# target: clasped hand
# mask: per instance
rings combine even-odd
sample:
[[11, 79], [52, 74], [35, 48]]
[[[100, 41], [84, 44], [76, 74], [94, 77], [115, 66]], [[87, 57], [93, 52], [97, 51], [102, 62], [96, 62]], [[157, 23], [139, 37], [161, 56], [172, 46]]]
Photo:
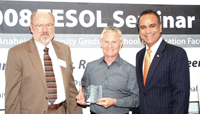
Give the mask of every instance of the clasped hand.
[[96, 104], [104, 106], [106, 108], [107, 108], [116, 104], [116, 99], [110, 98], [102, 98], [97, 100], [99, 101], [96, 103]]

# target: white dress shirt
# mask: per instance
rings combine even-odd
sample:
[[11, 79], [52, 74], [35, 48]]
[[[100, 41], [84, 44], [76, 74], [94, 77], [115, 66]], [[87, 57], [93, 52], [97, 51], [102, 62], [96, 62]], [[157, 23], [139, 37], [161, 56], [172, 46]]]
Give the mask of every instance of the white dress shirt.
[[[59, 57], [58, 59], [57, 56], [55, 52], [54, 48], [51, 42], [47, 45], [47, 48], [49, 48], [49, 56], [51, 57], [52, 63], [53, 68], [56, 82], [57, 88], [57, 99], [54, 103], [54, 104], [58, 104], [66, 100], [65, 90], [64, 87], [63, 78], [61, 70], [61, 68], [58, 61], [59, 61]], [[45, 75], [44, 60], [44, 51], [43, 51], [45, 47], [45, 46], [35, 41], [36, 46], [38, 50], [41, 61], [43, 66], [44, 72]], [[50, 106], [50, 101], [49, 104]]]
[[[153, 59], [157, 51], [157, 50], [159, 47], [162, 41], [162, 37], [150, 48], [152, 52], [151, 53], [151, 63]], [[144, 62], [145, 56], [147, 52], [148, 47], [149, 48], [146, 44], [146, 50], [144, 55], [143, 64], [143, 74], [144, 72]]]

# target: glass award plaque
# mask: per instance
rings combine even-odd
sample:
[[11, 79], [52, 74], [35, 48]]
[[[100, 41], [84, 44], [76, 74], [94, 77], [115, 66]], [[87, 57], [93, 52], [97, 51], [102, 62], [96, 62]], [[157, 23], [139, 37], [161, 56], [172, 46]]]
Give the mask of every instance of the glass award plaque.
[[89, 86], [85, 86], [81, 87], [83, 88], [83, 90], [85, 97], [85, 102], [88, 103], [97, 103], [98, 101], [98, 99], [102, 98], [102, 85], [91, 85]]

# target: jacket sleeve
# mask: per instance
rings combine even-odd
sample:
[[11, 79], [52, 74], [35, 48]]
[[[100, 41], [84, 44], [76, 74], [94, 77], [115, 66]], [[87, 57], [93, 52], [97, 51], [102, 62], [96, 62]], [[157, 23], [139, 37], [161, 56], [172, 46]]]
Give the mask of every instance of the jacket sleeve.
[[6, 83], [5, 92], [5, 113], [8, 114], [20, 114], [20, 90], [21, 86], [22, 72], [22, 64], [19, 58], [15, 52], [11, 49], [10, 49], [8, 53], [7, 61], [5, 71], [5, 79]]
[[188, 60], [186, 52], [182, 48], [178, 48], [175, 52], [174, 57], [171, 62], [170, 76], [172, 87], [173, 93], [173, 113], [171, 114], [184, 114], [188, 113], [189, 98], [190, 88], [190, 82], [189, 67]]

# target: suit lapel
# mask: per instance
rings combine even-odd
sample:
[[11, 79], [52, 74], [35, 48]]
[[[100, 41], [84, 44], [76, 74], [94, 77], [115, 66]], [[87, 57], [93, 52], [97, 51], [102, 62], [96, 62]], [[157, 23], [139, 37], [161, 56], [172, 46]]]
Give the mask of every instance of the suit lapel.
[[144, 47], [138, 55], [137, 60], [136, 59], [137, 65], [136, 63], [137, 68], [136, 71], [137, 69], [138, 81], [141, 83], [137, 83], [141, 85], [140, 86], [143, 92], [144, 87], [143, 80], [143, 61], [145, 52], [145, 48]]
[[[64, 52], [63, 52], [61, 47], [58, 45], [57, 45], [55, 41], [52, 41], [52, 44], [53, 46], [58, 59], [63, 60], [63, 61], [67, 62], [64, 57], [65, 57], [64, 54]], [[66, 79], [67, 77], [66, 78], [67, 73], [67, 69], [65, 67], [61, 66], [60, 66], [62, 74], [63, 81], [64, 87], [67, 87], [68, 84], [64, 81], [68, 79]], [[67, 63], [66, 62], [66, 67], [67, 67]], [[66, 91], [66, 88], [65, 89]]]
[[149, 87], [148, 86], [148, 85], [150, 82], [150, 81], [154, 75], [153, 74], [156, 69], [157, 69], [157, 64], [158, 66], [159, 62], [163, 57], [162, 51], [163, 52], [164, 51], [166, 44], [167, 43], [163, 40], [160, 45], [154, 57], [150, 66], [149, 71], [147, 77], [145, 86]]
[[29, 50], [30, 53], [29, 54], [30, 59], [32, 62], [32, 63], [36, 70], [38, 74], [37, 77], [38, 75], [41, 80], [45, 88], [47, 89], [46, 82], [46, 81], [43, 68], [40, 58], [36, 45], [33, 38], [28, 42], [30, 43]]
[[52, 40], [52, 44], [56, 53], [58, 59], [64, 60], [64, 55], [59, 45], [58, 45], [53, 41]]

